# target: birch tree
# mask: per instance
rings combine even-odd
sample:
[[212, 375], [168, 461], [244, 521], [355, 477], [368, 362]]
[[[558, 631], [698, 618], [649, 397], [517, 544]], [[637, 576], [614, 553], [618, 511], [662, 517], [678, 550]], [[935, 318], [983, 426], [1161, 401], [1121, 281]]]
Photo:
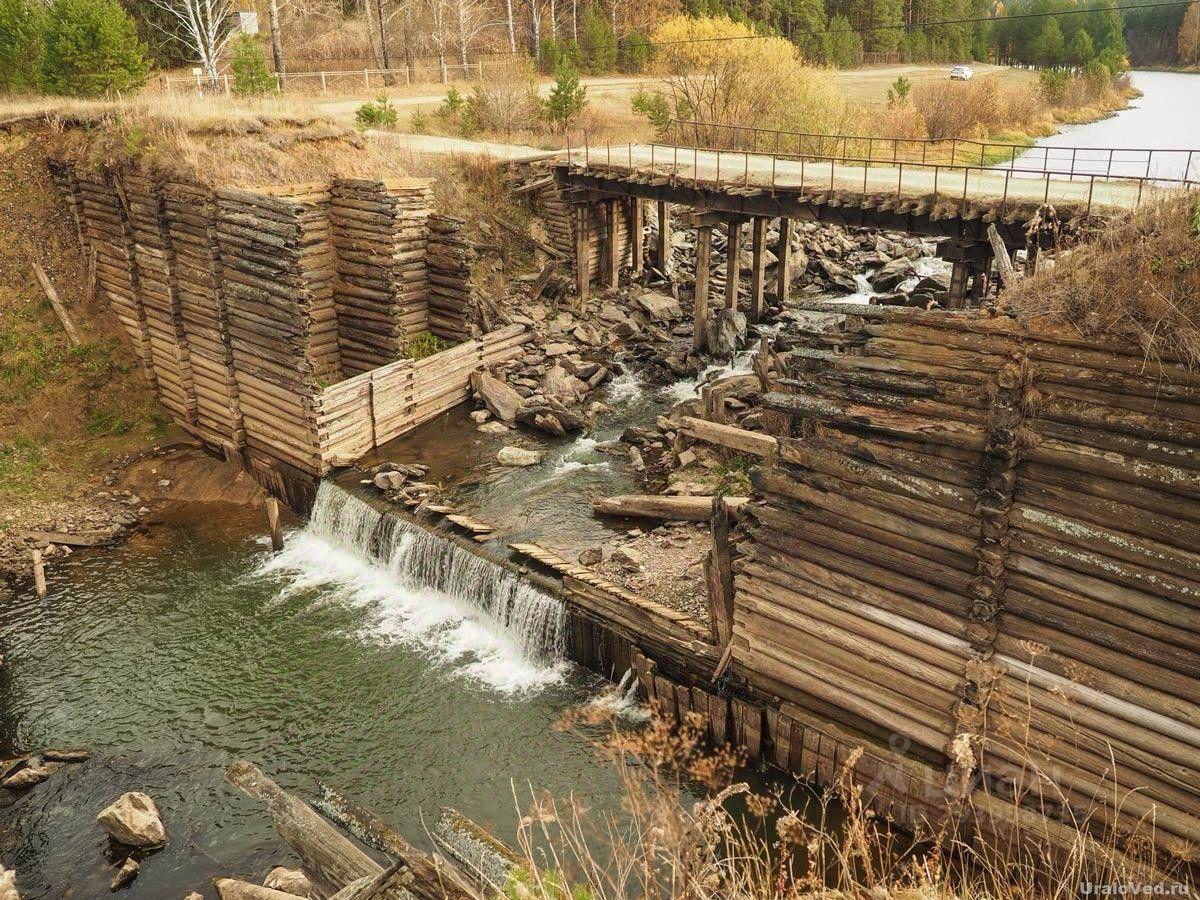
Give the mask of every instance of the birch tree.
[[237, 18], [230, 0], [149, 0], [153, 5], [164, 12], [179, 24], [182, 36], [189, 48], [194, 51], [205, 75], [213, 84], [219, 79], [218, 67], [220, 58], [236, 30], [234, 26]]

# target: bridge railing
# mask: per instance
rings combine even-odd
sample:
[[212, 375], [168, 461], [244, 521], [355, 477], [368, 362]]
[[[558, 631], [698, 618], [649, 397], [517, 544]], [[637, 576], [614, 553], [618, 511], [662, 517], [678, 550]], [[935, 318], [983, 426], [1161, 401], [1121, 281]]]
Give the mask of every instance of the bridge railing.
[[908, 199], [958, 203], [960, 214], [965, 213], [972, 200], [987, 202], [1003, 216], [1007, 214], [1011, 202], [1073, 204], [1072, 214], [1091, 215], [1095, 209], [1137, 209], [1145, 199], [1171, 193], [1200, 189], [1200, 178], [1155, 178], [1015, 168], [832, 155], [768, 154], [726, 148], [656, 144], [567, 147], [567, 157], [570, 167], [661, 177], [667, 174], [673, 182], [721, 190], [751, 189], [796, 192], [845, 192], [873, 198], [893, 195]]
[[837, 159], [845, 161], [871, 160], [887, 164], [909, 163], [1004, 168], [1023, 173], [1156, 179], [1169, 182], [1200, 179], [1200, 149], [1022, 146], [1009, 143], [959, 139], [941, 140], [798, 132], [692, 120], [671, 119], [664, 137], [682, 145], [819, 159]]

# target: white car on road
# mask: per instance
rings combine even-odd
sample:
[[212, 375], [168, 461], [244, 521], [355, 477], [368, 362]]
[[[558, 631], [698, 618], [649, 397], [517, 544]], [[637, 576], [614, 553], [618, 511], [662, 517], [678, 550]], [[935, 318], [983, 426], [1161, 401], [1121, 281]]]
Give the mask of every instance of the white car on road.
[[950, 80], [970, 80], [973, 76], [973, 71], [971, 67], [964, 65], [957, 65], [950, 70]]

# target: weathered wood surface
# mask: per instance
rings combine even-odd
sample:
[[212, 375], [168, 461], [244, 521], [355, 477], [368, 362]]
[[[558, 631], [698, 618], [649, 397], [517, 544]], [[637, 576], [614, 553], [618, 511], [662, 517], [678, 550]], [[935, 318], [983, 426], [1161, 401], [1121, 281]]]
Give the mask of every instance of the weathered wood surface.
[[[593, 499], [592, 504], [593, 511], [600, 515], [657, 519], [671, 521], [708, 521], [712, 512], [713, 496], [676, 496], [650, 494], [646, 495], [619, 495]], [[725, 501], [727, 508], [735, 513], [747, 503], [747, 497], [726, 497]]]
[[39, 263], [35, 261], [32, 265], [35, 275], [44, 293], [72, 344], [77, 346], [82, 342], [77, 329], [65, 306], [62, 302], [54, 286]]

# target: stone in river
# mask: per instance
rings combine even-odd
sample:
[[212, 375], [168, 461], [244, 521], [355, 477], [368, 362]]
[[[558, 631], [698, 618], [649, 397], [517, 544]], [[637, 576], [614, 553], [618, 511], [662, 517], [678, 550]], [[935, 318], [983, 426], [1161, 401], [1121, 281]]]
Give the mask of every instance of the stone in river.
[[303, 897], [308, 897], [311, 891], [311, 885], [307, 877], [302, 870], [279, 866], [272, 869], [264, 881], [264, 886], [278, 891]]
[[542, 454], [537, 451], [511, 446], [505, 446], [497, 454], [497, 460], [501, 465], [519, 467], [538, 465], [542, 460]]
[[167, 840], [167, 835], [159, 812], [152, 798], [142, 792], [128, 792], [98, 814], [96, 820], [107, 833], [117, 842], [129, 846], [146, 848], [163, 846]]
[[12, 790], [23, 790], [46, 780], [51, 773], [49, 769], [42, 766], [31, 764], [4, 779], [0, 786]]
[[473, 385], [490, 411], [504, 422], [511, 422], [515, 420], [516, 416], [524, 401], [523, 397], [512, 388], [498, 379], [484, 372], [477, 372], [473, 377]]
[[902, 282], [915, 274], [915, 268], [909, 259], [901, 257], [889, 262], [874, 272], [871, 277], [870, 282], [873, 289], [878, 292], [887, 292], [893, 290]]
[[134, 858], [128, 857], [124, 862], [117, 874], [114, 878], [110, 886], [110, 891], [114, 892], [118, 891], [127, 886], [136, 878], [140, 870], [140, 865]]

